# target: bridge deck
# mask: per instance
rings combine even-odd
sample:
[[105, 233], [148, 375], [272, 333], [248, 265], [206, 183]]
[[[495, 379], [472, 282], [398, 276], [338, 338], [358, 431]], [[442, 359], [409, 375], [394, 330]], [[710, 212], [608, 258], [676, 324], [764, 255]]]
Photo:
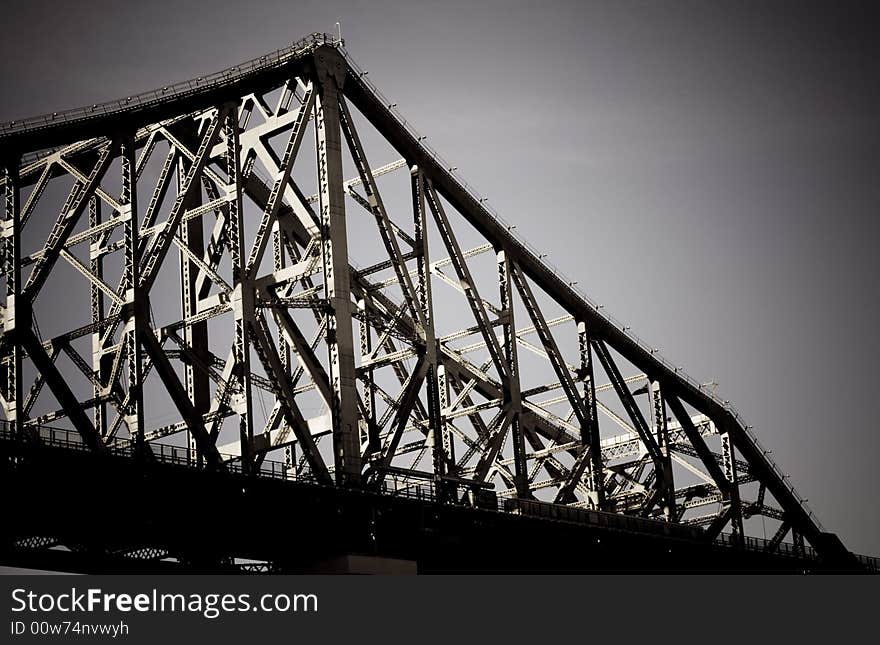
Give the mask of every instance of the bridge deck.
[[[0, 486], [16, 494], [5, 496], [1, 559], [7, 565], [90, 571], [230, 570], [235, 569], [292, 572], [311, 571], [341, 555], [360, 554], [415, 561], [420, 572], [443, 571], [820, 571], [848, 569], [821, 561], [811, 549], [798, 554], [786, 543], [774, 553], [766, 552], [766, 541], [750, 538], [741, 546], [732, 545], [726, 535], [711, 544], [701, 540], [697, 530], [653, 520], [591, 511], [541, 502], [492, 498], [478, 507], [437, 503], [430, 481], [377, 494], [288, 479], [281, 464], [267, 463], [259, 476], [241, 474], [231, 467], [225, 472], [209, 472], [187, 461], [185, 448], [153, 445], [155, 458], [141, 459], [126, 445], [111, 454], [99, 455], [83, 450], [73, 433], [53, 429], [37, 441], [14, 438], [5, 427], [0, 429]], [[862, 558], [850, 568], [878, 569], [877, 559]]]

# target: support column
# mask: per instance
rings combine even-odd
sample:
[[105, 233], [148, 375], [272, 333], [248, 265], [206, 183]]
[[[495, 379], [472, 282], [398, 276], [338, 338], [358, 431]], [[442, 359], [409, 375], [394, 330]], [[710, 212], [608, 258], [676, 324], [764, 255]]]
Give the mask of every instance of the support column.
[[[272, 227], [273, 272], [279, 273], [286, 265], [286, 256], [284, 246], [283, 233], [277, 220], [275, 220]], [[290, 345], [286, 342], [282, 342], [279, 347], [279, 353], [284, 369], [285, 374], [290, 377], [292, 370], [292, 360]]]
[[588, 418], [587, 433], [582, 426], [581, 440], [583, 445], [588, 445], [590, 450], [590, 462], [587, 476], [589, 488], [591, 492], [591, 501], [595, 508], [604, 509], [605, 502], [604, 466], [602, 462], [600, 436], [596, 402], [595, 383], [591, 348], [585, 322], [581, 321], [577, 325], [579, 343], [580, 365], [580, 372], [579, 376], [583, 386], [583, 406]]
[[425, 358], [427, 366], [426, 382], [428, 411], [428, 443], [432, 450], [433, 469], [440, 499], [444, 501], [449, 498], [453, 499], [457, 497], [456, 485], [450, 481], [441, 479], [447, 475], [452, 475], [448, 468], [451, 452], [451, 436], [443, 418], [442, 400], [446, 396], [440, 392], [445, 386], [445, 376], [441, 376], [442, 366], [439, 361], [438, 345], [434, 329], [433, 304], [430, 271], [430, 261], [424, 191], [424, 176], [418, 166], [412, 166], [410, 170], [411, 176], [411, 188], [417, 272], [417, 283], [414, 287], [417, 300], [414, 304], [421, 313], [415, 317], [420, 323], [425, 344]]
[[126, 323], [123, 332], [126, 355], [126, 366], [128, 381], [128, 403], [126, 407], [124, 420], [131, 438], [139, 452], [144, 446], [144, 416], [142, 378], [143, 361], [141, 339], [142, 333], [151, 333], [148, 322], [149, 308], [145, 293], [140, 284], [140, 248], [135, 179], [134, 138], [129, 136], [122, 140], [120, 148], [122, 181], [121, 205], [125, 211], [119, 214], [125, 218], [124, 231], [124, 262], [125, 304], [121, 312]]
[[231, 301], [234, 317], [233, 355], [234, 359], [233, 379], [240, 388], [234, 407], [239, 417], [239, 436], [243, 472], [249, 472], [253, 464], [253, 410], [248, 327], [255, 323], [253, 282], [247, 278], [246, 263], [247, 259], [244, 250], [244, 229], [241, 176], [239, 130], [237, 110], [228, 108], [223, 124], [226, 147], [226, 163], [228, 206], [227, 222], [232, 272], [232, 288]]
[[[371, 366], [363, 373], [362, 378], [364, 385], [364, 395], [363, 400], [366, 419], [366, 457], [368, 462], [381, 455], [381, 445], [376, 416], [376, 399], [374, 383], [374, 370]], [[373, 345], [371, 328], [367, 314], [367, 307], [365, 298], [359, 298], [358, 303], [358, 308], [362, 316], [360, 322], [360, 348], [362, 356], [371, 356]]]
[[734, 540], [741, 541], [744, 535], [738, 482], [738, 478], [734, 445], [729, 432], [722, 431], [721, 435], [722, 449], [722, 460], [725, 477], [730, 484], [730, 489], [727, 495], [723, 494], [723, 505], [730, 507], [730, 522]]
[[[276, 273], [282, 270], [286, 265], [286, 256], [284, 246], [283, 232], [277, 220], [273, 222], [272, 231], [273, 269]], [[294, 480], [297, 476], [296, 467], [297, 462], [295, 444], [289, 444], [284, 449], [284, 462], [287, 475]], [[292, 364], [290, 347], [287, 342], [281, 342], [279, 349], [279, 353], [286, 378], [290, 379], [292, 371]]]
[[[656, 485], [660, 493], [661, 505], [666, 521], [673, 521], [677, 517], [675, 507], [675, 491], [672, 468], [665, 401], [659, 382], [652, 381], [650, 385], [650, 391], [653, 427], [660, 455], [659, 467], [656, 478]], [[656, 469], [658, 464], [654, 464]]]
[[10, 340], [10, 359], [6, 369], [6, 393], [7, 415], [13, 434], [18, 435], [21, 431], [21, 424], [24, 419], [22, 369], [23, 350], [18, 338], [18, 327], [30, 328], [30, 307], [27, 299], [22, 297], [21, 268], [21, 223], [18, 158], [6, 160], [5, 173], [6, 179], [4, 201], [5, 209], [3, 226], [4, 248], [3, 260], [6, 277], [6, 299], [4, 317], [4, 333]]
[[[93, 283], [90, 283], [90, 294], [91, 319], [96, 328], [92, 336], [92, 368], [95, 372], [99, 384], [107, 384], [107, 380], [112, 364], [112, 356], [105, 354], [102, 349], [101, 336], [102, 330], [97, 326], [104, 318], [104, 292]], [[89, 253], [90, 257], [90, 270], [97, 277], [103, 280], [103, 256], [100, 245], [102, 234], [96, 234], [91, 237]], [[97, 402], [94, 409], [94, 425], [101, 437], [105, 437], [108, 429], [106, 415], [107, 407], [105, 402]], [[93, 228], [99, 225], [102, 220], [101, 200], [94, 195], [90, 198], [89, 209], [89, 227]], [[93, 388], [93, 394], [96, 399], [103, 396], [104, 390], [101, 385], [96, 384]]]
[[336, 484], [343, 486], [359, 486], [361, 478], [361, 458], [360, 451], [350, 285], [342, 169], [342, 148], [338, 102], [339, 93], [344, 83], [346, 66], [335, 49], [321, 47], [314, 54], [319, 91], [315, 105], [322, 256], [326, 297], [329, 303], [327, 337], [331, 385], [333, 390], [332, 415], [332, 428]]
[[[438, 365], [436, 378], [437, 384], [438, 406], [441, 412], [440, 417], [440, 422], [443, 436], [449, 441], [444, 444], [444, 451], [448, 459], [448, 464], [456, 464], [455, 453], [455, 448], [451, 434], [446, 426], [445, 418], [442, 411], [448, 408], [450, 403], [449, 398], [449, 378], [445, 367], [442, 363]], [[450, 472], [447, 467], [447, 474], [457, 476], [458, 472]]]
[[[197, 368], [192, 361], [187, 361], [184, 368], [185, 389], [196, 413], [202, 416], [210, 410], [211, 400], [209, 377], [205, 371]], [[188, 256], [181, 249], [180, 254], [181, 299], [182, 318], [186, 320], [198, 312], [198, 293], [197, 280], [199, 272]], [[208, 338], [207, 319], [187, 326], [183, 329], [183, 340], [191, 349], [194, 355], [205, 365], [210, 364]], [[197, 257], [204, 257], [204, 236], [202, 216], [181, 222], [180, 234], [182, 243]], [[182, 155], [178, 157], [177, 178], [178, 195], [185, 189], [186, 178], [191, 162]], [[201, 191], [197, 188], [192, 188], [186, 195], [183, 206], [185, 210], [193, 209], [201, 204]], [[187, 430], [190, 461], [198, 461], [197, 439]]]
[[516, 341], [516, 333], [509, 261], [505, 250], [497, 250], [498, 274], [503, 337], [503, 354], [508, 371], [502, 383], [504, 406], [509, 409], [511, 414], [510, 427], [513, 447], [515, 487], [519, 498], [530, 498], [529, 480], [526, 462], [524, 438], [521, 426], [521, 415], [522, 407]]

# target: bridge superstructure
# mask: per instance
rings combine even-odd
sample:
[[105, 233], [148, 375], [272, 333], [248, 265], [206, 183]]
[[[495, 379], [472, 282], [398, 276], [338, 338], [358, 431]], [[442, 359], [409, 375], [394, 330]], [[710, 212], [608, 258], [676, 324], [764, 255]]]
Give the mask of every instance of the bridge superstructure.
[[[260, 488], [280, 498], [266, 513], [293, 514], [281, 491], [358, 500], [417, 499], [434, 508], [557, 519], [593, 529], [682, 540], [700, 553], [751, 553], [770, 563], [784, 556], [817, 568], [864, 568], [834, 534], [825, 531], [734, 408], [668, 362], [587, 297], [515, 233], [373, 86], [336, 37], [314, 34], [288, 47], [217, 73], [105, 104], [0, 125], [0, 188], [4, 196], [2, 241], [3, 333], [0, 343], [0, 392], [6, 420], [2, 433], [6, 501], [38, 472], [50, 479], [73, 463], [104, 472], [111, 490], [122, 462], [133, 472], [161, 472], [181, 484], [180, 503], [197, 514], [224, 502], [191, 497], [192, 473], [239, 482], [280, 480], [291, 487]], [[192, 562], [192, 554], [177, 555], [157, 536], [114, 537], [112, 548], [91, 532], [89, 546], [21, 507], [3, 536], [7, 553], [62, 549]], [[259, 548], [218, 553], [218, 558], [261, 559]], [[126, 486], [144, 502], [151, 492], [126, 476]], [[237, 517], [248, 513], [247, 503], [228, 500]], [[98, 481], [78, 494], [102, 497]], [[443, 530], [462, 531], [459, 520]]]

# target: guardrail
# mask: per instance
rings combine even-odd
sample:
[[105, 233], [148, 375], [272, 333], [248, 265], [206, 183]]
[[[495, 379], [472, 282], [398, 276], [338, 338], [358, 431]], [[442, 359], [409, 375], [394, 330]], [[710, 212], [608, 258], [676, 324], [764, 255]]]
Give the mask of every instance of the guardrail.
[[[0, 420], [0, 439], [37, 442], [36, 443], [87, 453], [91, 449], [84, 443], [78, 432], [69, 429], [44, 426], [26, 428], [23, 434], [16, 436], [8, 421]], [[186, 447], [149, 441], [147, 444], [154, 458], [160, 462], [197, 468], [204, 467], [194, 451]], [[260, 476], [279, 479], [292, 479], [285, 464], [277, 461], [263, 460], [256, 474]], [[126, 439], [114, 441], [106, 446], [110, 454], [134, 459], [138, 451], [134, 442]], [[240, 456], [223, 453], [219, 453], [228, 472], [243, 472]]]
[[[772, 540], [761, 538], [746, 536], [742, 537], [742, 544], [740, 545], [732, 534], [722, 533], [716, 540], [716, 544], [733, 548], [746, 548], [747, 550], [762, 551], [766, 551]], [[804, 558], [814, 560], [818, 558], [818, 556], [814, 549], [808, 545], [804, 545], [803, 552], [793, 543], [783, 541], [779, 543], [775, 549], [775, 552], [780, 555]]]
[[873, 573], [880, 573], [880, 558], [876, 557], [863, 555], [859, 554], [854, 554], [857, 560], [869, 571]]

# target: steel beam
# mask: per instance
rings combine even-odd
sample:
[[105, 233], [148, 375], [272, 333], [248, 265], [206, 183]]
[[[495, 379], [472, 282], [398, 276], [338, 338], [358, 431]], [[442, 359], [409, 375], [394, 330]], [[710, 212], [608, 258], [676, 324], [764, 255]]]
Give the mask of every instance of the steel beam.
[[[187, 394], [197, 415], [204, 416], [210, 409], [211, 401], [209, 371], [199, 368], [199, 363], [207, 366], [210, 362], [210, 355], [208, 335], [208, 320], [203, 320], [186, 326], [182, 331], [182, 342], [192, 354], [192, 358], [184, 364], [184, 378]], [[180, 258], [181, 298], [181, 315], [185, 320], [198, 313], [199, 297], [197, 281], [199, 274], [197, 267], [192, 260], [193, 257], [201, 258], [205, 251], [204, 244], [204, 230], [202, 218], [190, 218], [182, 222], [180, 230], [181, 247]], [[179, 156], [177, 167], [177, 193], [187, 192], [182, 207], [189, 211], [201, 206], [201, 191], [195, 189], [186, 191], [186, 177], [192, 163]], [[195, 435], [188, 431], [187, 442], [191, 459], [198, 458], [198, 448]]]
[[315, 108], [317, 146], [320, 216], [324, 281], [329, 308], [327, 338], [331, 382], [333, 389], [333, 445], [336, 481], [340, 486], [358, 486], [361, 478], [361, 462], [352, 322], [352, 313], [342, 170], [342, 151], [339, 116], [339, 93], [345, 80], [345, 62], [334, 49], [316, 51], [315, 59], [318, 87]]
[[5, 365], [4, 402], [5, 413], [14, 434], [20, 433], [26, 416], [24, 407], [23, 388], [23, 349], [20, 338], [23, 330], [26, 334], [31, 328], [31, 307], [22, 294], [21, 255], [21, 220], [18, 158], [4, 160], [4, 188], [3, 253], [2, 259], [6, 278], [6, 296], [3, 309], [3, 345], [9, 349], [10, 361]]
[[502, 334], [504, 359], [508, 367], [506, 378], [502, 378], [502, 385], [504, 392], [503, 407], [510, 411], [509, 425], [512, 438], [516, 495], [521, 498], [530, 498], [531, 494], [528, 485], [528, 472], [527, 468], [524, 435], [522, 428], [522, 400], [517, 350], [512, 281], [516, 279], [512, 275], [514, 270], [504, 250], [499, 250], [496, 255], [498, 274], [500, 305], [502, 313]]
[[227, 220], [233, 291], [231, 301], [234, 319], [233, 354], [234, 367], [232, 373], [239, 388], [240, 397], [234, 406], [239, 418], [239, 439], [241, 447], [242, 468], [249, 473], [254, 465], [253, 444], [254, 436], [252, 383], [251, 378], [249, 325], [253, 324], [255, 317], [255, 294], [252, 281], [248, 275], [245, 245], [245, 219], [241, 175], [241, 151], [238, 120], [233, 110], [227, 105], [222, 118], [223, 132], [226, 145], [225, 163], [228, 203]]
[[721, 432], [722, 450], [722, 459], [725, 477], [730, 484], [729, 496], [725, 500], [725, 505], [730, 507], [730, 518], [734, 539], [738, 541], [742, 541], [744, 534], [742, 520], [742, 513], [736, 464], [735, 449], [729, 432]]
[[656, 484], [658, 489], [664, 515], [667, 521], [672, 521], [677, 517], [674, 480], [671, 456], [671, 447], [666, 408], [665, 396], [658, 382], [650, 382], [648, 394], [651, 402], [652, 424], [660, 455], [660, 463], [661, 467], [656, 470], [657, 478]]
[[[431, 450], [433, 470], [440, 486], [440, 495], [444, 500], [448, 496], [455, 497], [454, 484], [440, 478], [454, 473], [448, 472], [448, 464], [454, 464], [452, 437], [443, 415], [444, 404], [448, 402], [448, 387], [444, 368], [440, 360], [435, 328], [430, 266], [430, 259], [425, 197], [425, 179], [418, 167], [414, 166], [410, 168], [410, 188], [412, 203], [414, 237], [412, 246], [416, 257], [416, 278], [415, 293], [416, 319], [421, 327], [421, 335], [424, 339], [424, 347], [426, 367], [426, 388], [428, 423], [426, 444]], [[363, 175], [375, 186], [371, 171], [367, 167]], [[405, 261], [401, 257], [400, 261], [405, 269]], [[394, 237], [391, 231], [389, 239]], [[404, 279], [409, 280], [408, 274]]]

